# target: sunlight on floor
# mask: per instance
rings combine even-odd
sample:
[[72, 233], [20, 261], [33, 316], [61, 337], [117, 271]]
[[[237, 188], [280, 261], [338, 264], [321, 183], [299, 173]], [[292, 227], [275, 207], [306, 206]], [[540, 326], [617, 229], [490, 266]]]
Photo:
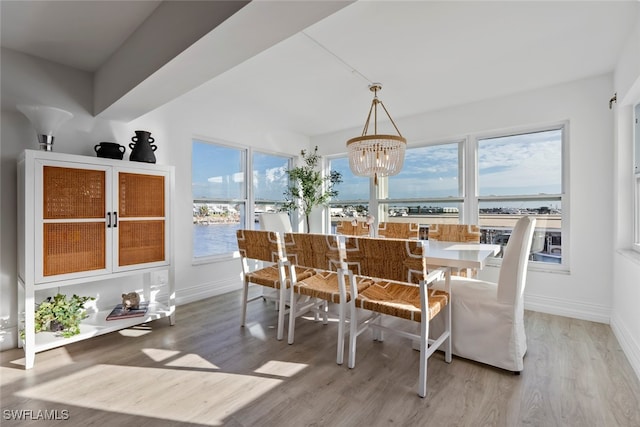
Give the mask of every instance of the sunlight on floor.
[[140, 350], [148, 357], [152, 360], [156, 362], [160, 362], [167, 359], [177, 356], [181, 352], [176, 350], [170, 350], [151, 348], [145, 348]]
[[[228, 417], [232, 414], [282, 383], [283, 380], [259, 376], [220, 372], [204, 372], [200, 369], [192, 371], [183, 369], [157, 368], [145, 368], [129, 366], [97, 365], [49, 382], [31, 387], [15, 394], [21, 397], [90, 408], [97, 410], [206, 425], [223, 425]], [[268, 363], [267, 371], [293, 372], [293, 367], [277, 363], [273, 365]], [[152, 389], [154, 395], [162, 398], [155, 399], [149, 394]], [[210, 389], [210, 394], [201, 392]]]
[[248, 326], [248, 329], [251, 334], [251, 335], [264, 341], [265, 340], [267, 339], [267, 336], [262, 325], [258, 323], [253, 325]]
[[186, 354], [170, 362], [166, 363], [166, 366], [177, 367], [181, 367], [197, 369], [218, 370], [220, 368], [207, 360], [196, 354]]
[[149, 328], [150, 329], [134, 328], [127, 328], [129, 329], [124, 329], [117, 331], [120, 335], [127, 337], [137, 337], [145, 335], [150, 333], [153, 331]]
[[261, 367], [255, 370], [256, 373], [278, 376], [287, 377], [291, 377], [305, 369], [308, 365], [304, 364], [287, 362], [279, 361], [268, 361]]

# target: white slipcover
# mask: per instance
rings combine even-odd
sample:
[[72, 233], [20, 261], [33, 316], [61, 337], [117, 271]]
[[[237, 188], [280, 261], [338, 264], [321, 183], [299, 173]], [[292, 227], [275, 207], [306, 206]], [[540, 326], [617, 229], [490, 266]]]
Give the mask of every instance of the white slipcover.
[[[456, 276], [451, 277], [451, 328], [452, 350], [454, 355], [515, 372], [520, 372], [523, 368], [523, 360], [527, 347], [524, 319], [523, 294], [525, 286], [529, 252], [536, 220], [532, 217], [524, 216], [517, 222], [505, 248], [498, 283], [491, 282]], [[438, 336], [444, 326], [442, 320], [437, 317], [431, 321], [432, 336]], [[439, 289], [444, 289], [444, 282], [436, 282], [433, 286]]]

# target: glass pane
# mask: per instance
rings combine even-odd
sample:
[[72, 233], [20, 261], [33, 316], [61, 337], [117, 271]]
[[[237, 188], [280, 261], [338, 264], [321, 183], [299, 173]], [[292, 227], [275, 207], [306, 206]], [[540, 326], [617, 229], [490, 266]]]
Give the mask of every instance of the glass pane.
[[288, 177], [286, 172], [289, 168], [290, 158], [262, 153], [256, 152], [253, 155], [253, 181], [254, 197], [256, 204], [261, 201], [278, 201], [282, 200], [288, 184]]
[[193, 141], [192, 162], [192, 193], [194, 199], [245, 199], [245, 185], [244, 181], [245, 171], [245, 151], [198, 141]]
[[193, 254], [194, 258], [231, 253], [238, 250], [237, 245], [236, 230], [244, 227], [245, 215], [245, 203], [228, 202], [230, 203], [193, 203], [193, 210], [194, 223], [193, 230]]
[[478, 140], [478, 190], [480, 196], [562, 194], [562, 129], [553, 130]]
[[389, 197], [394, 199], [411, 198], [451, 197], [460, 195], [461, 168], [459, 142], [446, 144], [407, 149], [402, 171], [397, 175], [389, 177]]
[[562, 263], [562, 228], [561, 205], [560, 201], [537, 201], [485, 202], [480, 202], [480, 210], [481, 242], [497, 244], [505, 246], [518, 219], [524, 215], [533, 215], [536, 219], [536, 226], [531, 250], [530, 261], [537, 262]]
[[334, 189], [338, 191], [338, 196], [333, 199], [334, 201], [347, 200], [369, 200], [369, 186], [370, 178], [357, 176], [352, 173], [350, 168], [348, 158], [341, 158], [331, 159], [329, 162], [329, 166], [330, 170], [334, 170], [342, 174], [342, 182], [334, 186]]
[[331, 228], [330, 233], [335, 235], [337, 224], [341, 221], [351, 221], [355, 220], [364, 221], [369, 213], [369, 207], [367, 203], [343, 204], [338, 203], [330, 205], [331, 223]]
[[460, 223], [460, 213], [462, 205], [458, 202], [440, 203], [418, 202], [420, 203], [404, 203], [400, 204], [388, 203], [381, 203], [379, 206], [380, 214], [378, 220], [388, 222], [411, 222], [420, 224], [420, 237], [427, 240], [429, 224], [456, 224]]

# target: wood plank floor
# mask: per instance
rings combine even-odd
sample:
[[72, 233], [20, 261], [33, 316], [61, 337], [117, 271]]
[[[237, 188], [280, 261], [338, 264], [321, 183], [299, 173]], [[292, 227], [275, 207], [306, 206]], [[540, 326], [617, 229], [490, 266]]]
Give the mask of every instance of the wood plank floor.
[[[419, 355], [406, 339], [387, 335], [385, 343], [373, 342], [367, 332], [360, 337], [355, 370], [335, 364], [337, 324], [323, 325], [307, 318], [297, 322], [295, 345], [275, 340], [276, 313], [272, 304], [260, 300], [249, 303], [248, 327], [239, 327], [240, 293], [236, 292], [178, 307], [176, 326], [170, 327], [166, 319], [37, 354], [35, 368], [24, 371], [22, 350], [0, 352], [2, 426], [46, 425], [227, 426], [593, 426], [640, 426], [640, 382], [623, 354], [609, 326], [538, 313], [525, 312], [529, 349], [521, 376], [454, 357], [452, 364], [446, 364], [438, 352], [428, 362], [428, 396], [422, 400], [416, 393]], [[64, 420], [42, 422], [40, 410]], [[20, 422], [12, 419], [28, 410], [33, 412]]]

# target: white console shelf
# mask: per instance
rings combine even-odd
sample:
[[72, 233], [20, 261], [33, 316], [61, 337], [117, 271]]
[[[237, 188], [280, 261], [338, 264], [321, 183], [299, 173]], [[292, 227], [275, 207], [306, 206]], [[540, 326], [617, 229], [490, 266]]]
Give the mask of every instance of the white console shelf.
[[[168, 318], [172, 326], [175, 322], [175, 275], [173, 261], [171, 224], [174, 188], [174, 167], [151, 164], [31, 150], [27, 150], [19, 157], [18, 222], [18, 304], [24, 338], [20, 342], [25, 352], [25, 369], [33, 368], [36, 353], [162, 318]], [[45, 298], [58, 292], [86, 296], [100, 296], [118, 291], [119, 282], [127, 280], [134, 276], [142, 276], [139, 292], [143, 301], [149, 301], [149, 307], [144, 316], [113, 320], [106, 320], [116, 301], [96, 301], [100, 310], [91, 312], [80, 324], [80, 334], [67, 338], [48, 332], [35, 333], [35, 309]], [[156, 272], [166, 274], [161, 282], [152, 283], [151, 275]]]

